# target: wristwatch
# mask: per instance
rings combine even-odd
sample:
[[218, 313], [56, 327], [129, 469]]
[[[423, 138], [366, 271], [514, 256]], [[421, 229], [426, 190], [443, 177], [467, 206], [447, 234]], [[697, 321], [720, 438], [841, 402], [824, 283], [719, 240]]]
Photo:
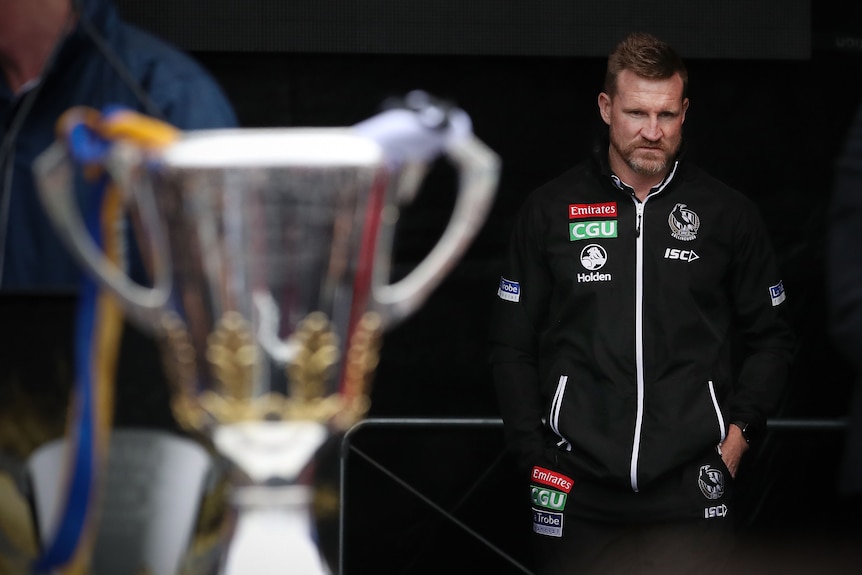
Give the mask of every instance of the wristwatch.
[[751, 431], [750, 427], [748, 423], [740, 420], [736, 420], [731, 422], [732, 424], [737, 426], [741, 431], [742, 435], [746, 442], [746, 443], [751, 444]]

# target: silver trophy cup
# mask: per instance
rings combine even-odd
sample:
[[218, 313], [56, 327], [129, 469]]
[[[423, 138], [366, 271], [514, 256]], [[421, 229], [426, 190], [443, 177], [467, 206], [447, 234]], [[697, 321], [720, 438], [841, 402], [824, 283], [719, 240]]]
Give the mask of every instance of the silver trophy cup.
[[[66, 143], [59, 140], [34, 163], [41, 200], [63, 239], [101, 286], [115, 295], [128, 316], [151, 331], [162, 344], [174, 392], [172, 408], [180, 424], [207, 435], [235, 468], [232, 498], [237, 520], [221, 571], [231, 575], [329, 572], [311, 536], [310, 488], [302, 473], [321, 444], [334, 433], [348, 428], [365, 416], [382, 333], [414, 312], [456, 264], [484, 222], [492, 204], [499, 175], [499, 158], [472, 134], [470, 118], [460, 109], [444, 106], [420, 91], [406, 96], [405, 103], [351, 127], [244, 129], [179, 132], [172, 142], [156, 147], [142, 146], [132, 138], [117, 138], [103, 164], [140, 218], [140, 230], [152, 264], [152, 287], [136, 283], [106, 259], [84, 228], [72, 191], [76, 164]], [[401, 280], [390, 282], [391, 250], [400, 206], [414, 198], [430, 165], [439, 156], [449, 159], [458, 173], [457, 195], [451, 218], [427, 256]]]

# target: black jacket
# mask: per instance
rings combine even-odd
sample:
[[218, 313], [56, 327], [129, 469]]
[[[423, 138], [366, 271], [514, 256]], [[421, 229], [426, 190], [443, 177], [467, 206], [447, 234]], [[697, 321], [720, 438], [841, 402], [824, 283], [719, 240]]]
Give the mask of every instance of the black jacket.
[[609, 172], [606, 142], [601, 142], [593, 158], [578, 165], [534, 191], [525, 202], [516, 221], [494, 308], [490, 336], [492, 368], [507, 439], [525, 470], [538, 462], [551, 446], [577, 476], [636, 492], [722, 441], [730, 421], [741, 420], [761, 429], [782, 396], [795, 344], [783, 304], [785, 293], [769, 236], [753, 202], [680, 157], [672, 173], [642, 202]]
[[843, 494], [862, 494], [862, 106], [860, 106], [837, 164], [830, 216], [828, 275], [828, 293], [830, 304], [830, 333], [837, 348], [850, 363], [856, 373], [857, 378], [849, 410], [849, 427], [845, 443], [839, 487]]

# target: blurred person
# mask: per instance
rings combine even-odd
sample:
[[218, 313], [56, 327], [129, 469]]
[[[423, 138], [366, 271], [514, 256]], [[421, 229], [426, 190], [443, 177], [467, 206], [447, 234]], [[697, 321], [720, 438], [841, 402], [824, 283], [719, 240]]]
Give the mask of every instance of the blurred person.
[[767, 415], [776, 408], [787, 383], [795, 348], [781, 276], [769, 234], [754, 202], [687, 160], [682, 130], [689, 105], [687, 67], [672, 47], [652, 34], [632, 33], [609, 54], [604, 89], [598, 96], [598, 111], [608, 129], [588, 158], [527, 196], [515, 223], [493, 310], [490, 333], [490, 362], [507, 441], [529, 491], [536, 570], [543, 575], [602, 573], [719, 573], [731, 566], [736, 542], [734, 495], [736, 476], [745, 454], [765, 430]]
[[[58, 118], [72, 107], [85, 106], [100, 110], [117, 104], [165, 121], [183, 130], [237, 127], [237, 117], [225, 93], [208, 71], [182, 51], [151, 34], [124, 21], [110, 0], [0, 0], [0, 195], [0, 293], [78, 293], [84, 274], [58, 235], [38, 196], [31, 163], [56, 140]], [[154, 369], [152, 358], [158, 359], [149, 338], [130, 325], [123, 332], [123, 346], [119, 377], [127, 383], [118, 389], [119, 420], [129, 424], [174, 425], [167, 412], [164, 386], [154, 385], [152, 379], [162, 380], [161, 369]], [[149, 284], [131, 224], [126, 225], [126, 267], [133, 280]], [[97, 195], [83, 185], [74, 192], [83, 212], [90, 211]]]
[[100, 110], [109, 105], [121, 105], [160, 119], [183, 130], [237, 126], [234, 109], [219, 85], [202, 66], [178, 49], [123, 20], [110, 0], [0, 0], [0, 187], [0, 290], [38, 290], [77, 289], [81, 271], [58, 237], [42, 208], [36, 191], [31, 162], [55, 140], [57, 119], [69, 108], [84, 105]]
[[830, 207], [827, 278], [830, 316], [829, 322], [832, 339], [838, 351], [849, 363], [856, 375], [856, 381], [853, 387], [848, 415], [849, 426], [846, 433], [838, 483], [839, 492], [849, 500], [862, 504], [862, 249], [862, 150], [862, 105], [857, 111], [840, 156], [835, 165], [835, 176]]
[[[66, 433], [73, 382], [73, 312], [84, 274], [57, 234], [39, 199], [32, 169], [33, 161], [57, 139], [57, 121], [68, 109], [83, 105], [100, 111], [115, 104], [152, 116], [183, 130], [237, 127], [235, 111], [222, 88], [204, 67], [176, 47], [123, 20], [111, 0], [0, 0], [0, 241], [0, 297], [4, 300], [0, 319], [12, 344], [0, 349], [0, 480], [10, 476], [21, 486], [24, 464], [36, 448]], [[154, 340], [128, 323], [117, 338], [121, 343], [116, 365], [113, 422], [115, 426], [160, 428], [181, 432], [170, 410], [168, 386]], [[137, 282], [149, 283], [131, 225], [125, 226], [127, 271]], [[83, 212], [90, 211], [98, 195], [82, 184], [74, 190]], [[12, 509], [9, 490], [0, 494], [0, 510]], [[0, 566], [8, 542], [0, 536]]]

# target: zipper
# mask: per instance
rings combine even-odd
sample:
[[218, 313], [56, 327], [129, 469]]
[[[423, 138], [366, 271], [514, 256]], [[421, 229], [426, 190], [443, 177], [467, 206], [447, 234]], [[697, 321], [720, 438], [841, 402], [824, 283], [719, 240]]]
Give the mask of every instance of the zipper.
[[643, 240], [642, 236], [643, 226], [643, 215], [645, 204], [648, 198], [642, 202], [633, 197], [636, 209], [636, 252], [635, 275], [635, 343], [636, 372], [637, 386], [637, 411], [634, 430], [630, 468], [630, 481], [632, 490], [638, 493], [639, 487], [637, 478], [644, 406], [643, 344]]
[[635, 290], [635, 345], [637, 400], [637, 410], [633, 436], [632, 450], [630, 464], [630, 482], [633, 492], [639, 492], [638, 473], [639, 455], [644, 411], [645, 393], [643, 365], [643, 243], [645, 203], [652, 197], [662, 192], [675, 176], [679, 161], [675, 161], [670, 172], [660, 185], [650, 191], [642, 202], [632, 193], [631, 198], [636, 209], [635, 226], [636, 237]]

